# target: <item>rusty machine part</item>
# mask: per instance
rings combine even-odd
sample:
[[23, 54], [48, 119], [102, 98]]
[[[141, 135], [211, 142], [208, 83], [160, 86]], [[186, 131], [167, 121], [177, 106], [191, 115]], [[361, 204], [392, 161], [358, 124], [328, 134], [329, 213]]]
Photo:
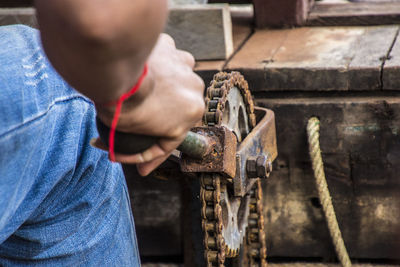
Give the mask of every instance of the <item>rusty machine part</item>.
[[[255, 107], [247, 83], [238, 72], [225, 73], [221, 72], [215, 75], [206, 93], [206, 112], [204, 116], [203, 127], [196, 127], [191, 130], [183, 142], [178, 148], [182, 153], [176, 158], [180, 165], [181, 171], [185, 173], [193, 173], [200, 178], [200, 192], [203, 241], [207, 266], [224, 266], [225, 258], [235, 258], [241, 253], [240, 258], [245, 260], [248, 266], [266, 266], [266, 250], [262, 198], [261, 178], [267, 178], [272, 169], [272, 162], [277, 155], [274, 114], [271, 110]], [[157, 137], [135, 135], [116, 132], [115, 147], [117, 152], [126, 153], [137, 153], [157, 142]], [[97, 125], [100, 136], [105, 143], [107, 142], [109, 129], [98, 120]]]
[[232, 131], [225, 127], [216, 127], [210, 126], [208, 127], [196, 127], [191, 129], [191, 131], [198, 135], [206, 137], [209, 141], [207, 143], [211, 144], [207, 154], [200, 158], [193, 158], [191, 149], [187, 149], [189, 153], [182, 150], [180, 150], [183, 154], [180, 160], [181, 171], [187, 173], [213, 172], [220, 173], [232, 178], [236, 175], [236, 152], [237, 140], [236, 136]]
[[[222, 72], [215, 75], [206, 93], [206, 112], [204, 118], [204, 127], [222, 127], [234, 132], [239, 146], [234, 150], [235, 161], [225, 164], [231, 166], [235, 166], [235, 176], [230, 175], [225, 172], [214, 172], [212, 167], [200, 173], [201, 185], [200, 192], [202, 223], [204, 237], [205, 259], [208, 266], [224, 266], [225, 258], [233, 258], [238, 256], [245, 239], [247, 247], [245, 256], [250, 266], [266, 266], [266, 249], [262, 201], [262, 192], [259, 175], [266, 178], [271, 170], [271, 163], [277, 154], [273, 112], [259, 108], [255, 109], [260, 121], [256, 126], [256, 114], [252, 98], [246, 81], [238, 72], [226, 73]], [[183, 162], [186, 169], [190, 169], [193, 164], [183, 157]], [[226, 155], [234, 152], [225, 149]], [[225, 156], [231, 160], [232, 156]], [[227, 144], [232, 147], [232, 142]], [[198, 165], [202, 163], [193, 162]]]

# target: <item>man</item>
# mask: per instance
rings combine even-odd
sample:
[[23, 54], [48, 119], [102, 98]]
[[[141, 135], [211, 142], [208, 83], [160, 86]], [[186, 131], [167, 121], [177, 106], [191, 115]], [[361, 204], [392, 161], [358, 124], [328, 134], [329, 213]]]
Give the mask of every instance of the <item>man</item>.
[[115, 161], [136, 164], [140, 174], [147, 175], [167, 158], [184, 138], [187, 131], [200, 120], [204, 110], [203, 95], [204, 84], [198, 76], [193, 73], [194, 59], [190, 54], [176, 49], [170, 36], [160, 35], [167, 16], [167, 1], [163, 0], [36, 0], [35, 4], [41, 33], [24, 26], [9, 26], [0, 28], [0, 106], [2, 110], [0, 116], [0, 266], [140, 266], [128, 194], [120, 164], [109, 162], [107, 152], [91, 147], [88, 141], [97, 136], [95, 121], [96, 113], [103, 122], [110, 126], [115, 113], [115, 105], [104, 105], [116, 100], [134, 86], [143, 72], [144, 66], [148, 65], [148, 71], [138, 91], [124, 102], [117, 126], [118, 131], [160, 136], [158, 143], [142, 153], [135, 155], [115, 154]]

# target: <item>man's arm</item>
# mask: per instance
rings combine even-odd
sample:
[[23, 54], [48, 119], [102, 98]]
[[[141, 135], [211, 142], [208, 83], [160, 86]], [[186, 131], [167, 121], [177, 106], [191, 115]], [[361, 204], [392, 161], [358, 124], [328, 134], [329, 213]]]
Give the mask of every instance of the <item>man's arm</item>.
[[[146, 61], [150, 70], [138, 92], [124, 103], [117, 127], [119, 131], [151, 135], [161, 137], [158, 143], [142, 153], [135, 155], [116, 155], [116, 160], [125, 163], [138, 163], [139, 174], [146, 175], [159, 165], [182, 141], [191, 127], [200, 120], [204, 110], [203, 92], [204, 88], [203, 81], [193, 72], [194, 58], [188, 53], [177, 49], [171, 37], [161, 34], [167, 15], [167, 0], [35, 0], [43, 44], [46, 54], [57, 71], [76, 89], [99, 104], [117, 99], [134, 85], [142, 72]], [[96, 105], [98, 116], [105, 124], [110, 125], [115, 108]]]
[[156, 42], [164, 26], [167, 15], [167, 1], [163, 0], [75, 0], [36, 0], [35, 4], [44, 48], [47, 55], [56, 70], [76, 89], [96, 102], [105, 102], [116, 99], [135, 84], [142, 71], [144, 64]]

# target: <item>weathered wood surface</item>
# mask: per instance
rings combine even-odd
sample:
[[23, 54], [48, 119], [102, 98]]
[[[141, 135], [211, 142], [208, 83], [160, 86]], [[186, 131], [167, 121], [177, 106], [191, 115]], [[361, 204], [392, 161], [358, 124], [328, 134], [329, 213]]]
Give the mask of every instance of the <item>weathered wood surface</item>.
[[308, 13], [310, 9], [314, 2], [314, 0], [282, 0], [278, 1], [274, 0], [253, 0], [254, 7], [255, 13], [255, 20], [257, 28], [272, 27], [285, 27], [289, 26], [302, 25], [306, 21]]
[[28, 25], [32, 27], [37, 27], [37, 22], [35, 14], [35, 8], [26, 7], [24, 8], [0, 8], [0, 26], [2, 25], [19, 24], [23, 24]]
[[357, 2], [353, 3], [349, 2], [339, 3], [332, 3], [316, 2], [309, 15], [306, 25], [317, 26], [345, 26], [368, 25], [399, 24], [400, 22], [400, 3], [393, 1], [377, 1], [373, 2]]
[[174, 38], [177, 48], [191, 52], [194, 56], [196, 60], [206, 60], [227, 59], [233, 52], [232, 27], [229, 6], [224, 4], [212, 5], [208, 5], [178, 6], [171, 9], [166, 27], [165, 32], [169, 34]]
[[400, 239], [400, 219], [399, 215], [400, 209], [400, 138], [399, 134], [400, 116], [400, 97], [329, 97], [331, 98], [259, 99], [256, 104], [275, 110], [279, 154], [273, 173], [265, 186], [266, 224], [269, 256], [315, 257], [334, 258], [334, 252], [319, 203], [307, 149], [307, 140], [305, 128], [308, 120], [311, 116], [318, 116], [321, 121], [321, 144], [327, 179], [343, 236], [352, 258], [399, 259]]
[[398, 37], [392, 48], [383, 67], [383, 72], [382, 76], [383, 80], [383, 89], [386, 90], [400, 90], [400, 40]]
[[181, 209], [182, 205], [181, 196], [181, 186], [178, 180], [165, 181], [151, 177], [140, 177], [137, 173], [135, 166], [124, 166], [124, 171], [126, 175], [135, 223], [140, 253], [141, 257], [152, 256], [174, 256], [183, 254], [182, 241], [183, 237], [181, 229]]
[[391, 47], [396, 37], [397, 37], [399, 28], [396, 26], [391, 27], [380, 27], [367, 29], [365, 35], [364, 33], [353, 48], [355, 53], [348, 66], [349, 78], [349, 90], [379, 90], [383, 88], [383, 83], [381, 75], [383, 66], [389, 53]]
[[241, 70], [254, 90], [269, 91], [337, 91], [360, 90], [382, 90], [381, 71], [382, 67], [393, 43], [397, 36], [399, 26], [382, 26], [380, 27], [307, 27], [295, 29], [273, 30], [261, 30], [256, 32], [225, 66], [227, 70]]
[[[252, 23], [253, 11], [252, 6], [246, 5], [238, 7], [230, 7], [231, 16], [232, 20], [232, 27], [233, 43], [234, 51], [238, 51], [245, 42], [253, 32], [252, 27]], [[195, 71], [204, 78], [205, 81], [210, 81], [215, 73], [223, 70], [227, 61], [225, 60], [210, 60], [206, 61], [196, 61]]]

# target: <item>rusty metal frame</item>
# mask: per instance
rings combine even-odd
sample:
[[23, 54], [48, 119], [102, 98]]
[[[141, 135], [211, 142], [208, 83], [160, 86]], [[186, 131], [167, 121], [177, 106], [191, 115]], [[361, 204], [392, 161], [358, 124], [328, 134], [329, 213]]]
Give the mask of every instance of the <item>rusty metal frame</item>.
[[222, 173], [227, 176], [233, 178], [234, 190], [234, 195], [243, 197], [249, 191], [255, 180], [254, 177], [249, 177], [246, 167], [247, 159], [262, 155], [266, 157], [271, 163], [278, 155], [277, 147], [275, 121], [275, 116], [272, 110], [259, 107], [255, 107], [255, 111], [257, 124], [241, 143], [237, 149], [236, 136], [230, 131], [223, 126], [213, 127], [197, 127], [192, 129], [193, 132], [205, 136], [213, 141], [213, 147], [210, 153], [201, 159], [197, 159], [183, 154], [180, 161], [181, 171], [185, 173], [202, 172], [215, 172]]
[[247, 158], [262, 155], [267, 156], [271, 162], [278, 156], [276, 137], [275, 118], [274, 112], [271, 110], [259, 107], [255, 107], [256, 118], [257, 122], [256, 126], [240, 144], [236, 154], [236, 173], [234, 181], [234, 192], [235, 196], [244, 196], [249, 191], [255, 180], [256, 179], [249, 178], [246, 169]]

